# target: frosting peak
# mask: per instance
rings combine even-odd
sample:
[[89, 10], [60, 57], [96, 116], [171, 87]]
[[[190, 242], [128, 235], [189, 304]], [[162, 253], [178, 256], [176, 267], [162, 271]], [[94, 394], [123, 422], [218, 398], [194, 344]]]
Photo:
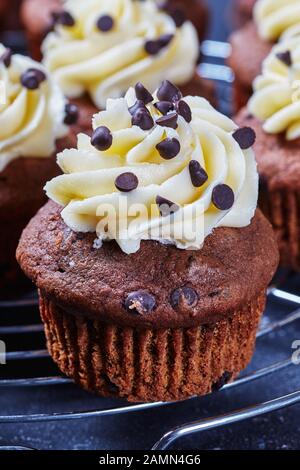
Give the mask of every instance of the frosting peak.
[[265, 40], [276, 41], [280, 38], [283, 33], [287, 34], [287, 31], [296, 29], [300, 22], [300, 4], [299, 0], [258, 0], [254, 7], [254, 16], [260, 36]]
[[12, 55], [10, 51], [0, 44], [0, 77], [1, 89], [0, 112], [0, 172], [14, 159], [20, 157], [49, 157], [55, 149], [55, 140], [67, 134], [67, 128], [64, 124], [66, 102], [61, 92], [47, 75], [43, 67], [29, 58], [21, 55]]
[[67, 97], [75, 98], [88, 92], [97, 107], [104, 108], [107, 99], [123, 96], [126, 90], [140, 79], [152, 92], [165, 77], [179, 85], [184, 84], [193, 77], [199, 52], [199, 47], [197, 33], [193, 25], [187, 21], [177, 27], [174, 20], [152, 0], [139, 1], [131, 0], [67, 0], [64, 5], [66, 11], [58, 18], [54, 32], [49, 34], [43, 45], [44, 59], [45, 65], [53, 74]]
[[[141, 83], [129, 90], [124, 98], [108, 99], [106, 110], [94, 115], [92, 139], [82, 133], [78, 137], [78, 148], [65, 151], [58, 155], [58, 163], [65, 174], [57, 177], [46, 185], [46, 191], [49, 197], [65, 207], [61, 213], [66, 224], [75, 231], [96, 232], [101, 241], [115, 239], [125, 253], [132, 253], [138, 251], [141, 240], [151, 239], [173, 244], [182, 249], [200, 249], [207, 235], [217, 226], [243, 227], [249, 224], [257, 205], [258, 179], [254, 154], [250, 147], [254, 139], [254, 133], [249, 129], [238, 129], [232, 121], [218, 112], [203, 98], [190, 96], [183, 98], [175, 86], [165, 81], [149, 102], [149, 93], [141, 93]], [[145, 98], [146, 102], [137, 99], [137, 95]]]

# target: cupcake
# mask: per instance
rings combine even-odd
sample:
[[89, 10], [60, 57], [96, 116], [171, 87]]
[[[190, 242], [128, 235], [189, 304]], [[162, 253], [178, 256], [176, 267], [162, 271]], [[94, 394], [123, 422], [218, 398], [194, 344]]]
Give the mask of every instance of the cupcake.
[[241, 26], [245, 24], [252, 19], [254, 6], [257, 0], [234, 0], [233, 5], [233, 11], [234, 23], [239, 25]]
[[241, 111], [237, 118], [238, 123], [242, 126], [250, 126], [255, 129], [257, 136], [255, 145], [261, 182], [260, 207], [273, 225], [276, 233], [281, 255], [281, 265], [299, 271], [300, 267], [300, 128], [300, 36], [287, 39], [274, 47], [263, 64], [262, 75], [257, 78], [254, 83], [254, 94], [249, 103], [248, 108]]
[[300, 4], [298, 0], [281, 0], [274, 2], [274, 0], [257, 0], [254, 9], [254, 21], [251, 21], [245, 26], [231, 36], [232, 53], [229, 59], [229, 64], [232, 68], [235, 74], [235, 82], [234, 86], [235, 100], [235, 105], [237, 110], [246, 104], [252, 93], [252, 85], [253, 81], [261, 72], [262, 63], [269, 53], [273, 44], [277, 42], [280, 38], [294, 35], [298, 33], [300, 21]]
[[45, 202], [43, 187], [46, 181], [58, 174], [55, 154], [69, 145], [74, 145], [74, 136], [72, 139], [64, 120], [70, 121], [70, 116], [65, 113], [69, 108], [60, 90], [47, 75], [44, 68], [39, 64], [26, 57], [19, 55], [12, 55], [10, 51], [0, 44], [0, 121], [0, 267], [1, 271], [0, 282], [0, 296], [4, 297], [14, 291], [17, 285], [21, 286], [26, 279], [21, 273], [15, 259], [15, 252], [21, 232], [31, 218]]
[[49, 352], [62, 371], [85, 389], [104, 396], [121, 397], [131, 401], [178, 400], [211, 392], [234, 379], [250, 360], [253, 352], [258, 324], [264, 309], [266, 290], [278, 263], [278, 251], [271, 226], [257, 208], [258, 178], [254, 154], [250, 147], [253, 140], [253, 131], [240, 129], [228, 118], [220, 114], [203, 98], [190, 96], [183, 98], [178, 88], [166, 80], [154, 95], [144, 90], [145, 101], [141, 103], [133, 88], [122, 98], [108, 100], [107, 109], [94, 116], [92, 138], [79, 134], [77, 148], [58, 154], [58, 163], [64, 173], [46, 184], [46, 191], [51, 200], [32, 220], [23, 233], [17, 252], [17, 258], [23, 270], [36, 284], [39, 290], [41, 315], [44, 322]]
[[55, 31], [49, 34], [43, 43], [44, 63], [67, 97], [71, 99], [84, 111], [92, 110], [92, 114], [97, 110], [104, 109], [108, 98], [119, 98], [140, 79], [151, 92], [155, 90], [164, 76], [182, 87], [183, 91], [188, 94], [191, 92], [211, 97], [212, 93], [211, 87], [196, 73], [196, 64], [199, 53], [199, 44], [196, 31], [193, 25], [187, 21], [177, 26], [173, 17], [161, 10], [153, 0], [147, 0], [142, 2], [131, 0], [118, 0], [109, 3], [97, 0], [90, 0], [83, 2], [68, 0], [65, 4], [65, 10], [56, 17]]

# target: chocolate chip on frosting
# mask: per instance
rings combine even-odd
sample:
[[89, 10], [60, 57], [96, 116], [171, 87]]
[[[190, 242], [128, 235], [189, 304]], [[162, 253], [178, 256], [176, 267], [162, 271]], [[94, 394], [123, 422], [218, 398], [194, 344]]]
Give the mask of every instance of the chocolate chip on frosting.
[[135, 125], [139, 127], [143, 130], [149, 130], [153, 128], [154, 124], [153, 118], [147, 108], [143, 109], [144, 108], [139, 108], [134, 114], [132, 118], [132, 125]]
[[130, 192], [134, 190], [138, 187], [138, 183], [139, 183], [137, 176], [133, 173], [129, 172], [126, 172], [121, 174], [117, 177], [115, 181], [115, 185], [118, 190], [122, 192]]
[[290, 67], [292, 64], [292, 56], [290, 51], [288, 50], [286, 51], [277, 53], [276, 56], [277, 58], [287, 66]]
[[156, 120], [156, 124], [163, 127], [167, 127], [175, 129], [178, 127], [178, 114], [175, 112], [173, 112], [161, 117]]
[[147, 111], [147, 109], [143, 101], [141, 100], [137, 100], [133, 106], [129, 107], [129, 111], [132, 116], [140, 109], [143, 109]]
[[75, 25], [75, 20], [71, 14], [67, 11], [61, 11], [57, 16], [57, 20], [56, 18], [57, 23], [58, 23], [64, 26], [71, 27]]
[[154, 104], [155, 108], [162, 114], [165, 115], [170, 111], [174, 109], [174, 105], [172, 102], [168, 101], [158, 101], [158, 102]]
[[11, 64], [12, 52], [13, 51], [9, 48], [8, 47], [2, 55], [1, 54], [0, 61], [6, 66], [4, 67], [9, 68]]
[[213, 190], [212, 197], [212, 201], [216, 208], [220, 210], [228, 210], [233, 206], [234, 202], [234, 195], [233, 191], [228, 185], [224, 184], [218, 184]]
[[128, 313], [137, 314], [142, 315], [150, 313], [155, 309], [156, 305], [156, 301], [154, 296], [147, 292], [142, 290], [138, 290], [140, 291], [133, 292], [128, 295], [125, 301], [125, 307]]
[[40, 84], [44, 81], [46, 80], [46, 76], [44, 72], [39, 69], [31, 68], [27, 70], [21, 75], [21, 84], [26, 88], [30, 90], [34, 90], [38, 89]]
[[175, 138], [166, 138], [161, 142], [156, 145], [156, 149], [157, 149], [161, 157], [167, 160], [173, 159], [175, 157], [179, 154], [181, 146], [180, 147], [180, 142]]
[[187, 123], [190, 123], [192, 119], [192, 114], [190, 106], [185, 102], [186, 101], [181, 100], [180, 101], [176, 103], [176, 111], [177, 111], [179, 115], [183, 117]]
[[189, 164], [189, 170], [192, 183], [194, 187], [200, 187], [205, 184], [208, 178], [208, 176], [206, 172], [201, 166], [199, 162], [195, 160], [191, 160]]
[[65, 114], [64, 123], [68, 125], [72, 125], [76, 123], [78, 120], [79, 116], [79, 112], [78, 108], [75, 104], [69, 103], [67, 103], [65, 107]]
[[182, 287], [173, 291], [170, 298], [170, 302], [173, 308], [175, 309], [179, 307], [194, 307], [197, 305], [199, 298], [198, 300], [198, 295], [196, 291], [192, 288], [186, 287]]
[[110, 130], [105, 126], [101, 126], [97, 128], [96, 128], [92, 135], [91, 139], [91, 143], [96, 149], [100, 151], [104, 151], [110, 148], [112, 144], [113, 138]]
[[182, 96], [182, 94], [180, 90], [173, 84], [169, 81], [168, 80], [164, 80], [159, 88], [157, 92], [157, 96], [160, 101], [168, 101], [175, 102], [181, 100]]
[[232, 135], [239, 145], [241, 149], [245, 150], [248, 149], [253, 146], [254, 142], [255, 144], [256, 136], [255, 132], [252, 128], [248, 127], [244, 127], [236, 130]]
[[144, 86], [141, 82], [138, 82], [135, 86], [135, 91], [137, 99], [142, 101], [145, 105], [150, 103], [153, 101], [153, 97], [151, 94]]
[[173, 214], [177, 211], [179, 210], [179, 206], [175, 203], [163, 197], [158, 195], [156, 198], [156, 203], [159, 208], [160, 212], [160, 215], [163, 217], [169, 216]]
[[112, 29], [114, 25], [114, 21], [112, 17], [109, 15], [103, 15], [99, 17], [96, 24], [98, 29], [103, 32], [107, 32], [111, 30]]
[[169, 45], [169, 44], [175, 36], [172, 34], [164, 34], [157, 39], [151, 40], [147, 40], [145, 43], [144, 47], [146, 52], [150, 55], [155, 55], [159, 53], [161, 49], [162, 49]]

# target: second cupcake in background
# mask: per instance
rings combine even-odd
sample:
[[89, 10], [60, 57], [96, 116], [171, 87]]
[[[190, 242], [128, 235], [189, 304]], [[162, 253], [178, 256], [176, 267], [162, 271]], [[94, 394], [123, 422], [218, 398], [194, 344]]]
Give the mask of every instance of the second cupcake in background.
[[0, 185], [0, 296], [9, 296], [12, 290], [24, 283], [25, 279], [18, 267], [15, 258], [15, 251], [22, 230], [31, 218], [45, 201], [43, 186], [48, 179], [58, 174], [56, 163], [56, 153], [64, 148], [72, 146], [76, 140], [66, 124], [74, 121], [74, 107], [70, 108], [58, 87], [48, 75], [43, 66], [27, 57], [19, 55], [12, 55], [11, 51], [0, 44]]

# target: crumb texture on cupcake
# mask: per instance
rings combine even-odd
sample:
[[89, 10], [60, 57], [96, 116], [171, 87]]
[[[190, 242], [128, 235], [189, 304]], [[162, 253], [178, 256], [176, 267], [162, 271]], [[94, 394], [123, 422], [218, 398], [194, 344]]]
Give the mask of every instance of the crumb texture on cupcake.
[[152, 91], [156, 88], [158, 83], [165, 77], [179, 85], [189, 82], [194, 75], [196, 62], [199, 54], [199, 44], [196, 30], [188, 20], [176, 26], [176, 19], [158, 7], [153, 0], [146, 0], [142, 2], [130, 0], [86, 0], [82, 2], [75, 0], [68, 0], [64, 5], [64, 11], [57, 15], [55, 31], [49, 34], [43, 45], [45, 64], [52, 73], [68, 97], [74, 98], [88, 92], [96, 105], [100, 108], [104, 107], [107, 99], [120, 96], [139, 79]]
[[94, 116], [92, 138], [82, 134], [78, 138], [78, 148], [65, 151], [58, 155], [58, 162], [64, 174], [46, 184], [47, 196], [65, 207], [61, 214], [65, 222], [73, 231], [97, 233], [100, 242], [115, 239], [124, 252], [133, 253], [139, 249], [141, 240], [151, 239], [173, 244], [182, 249], [199, 249], [208, 235], [218, 226], [241, 227], [249, 224], [256, 208], [258, 191], [258, 179], [254, 154], [251, 148], [255, 139], [254, 133], [249, 128], [241, 130], [228, 118], [219, 113], [203, 98], [187, 96], [183, 99], [180, 90], [165, 80], [154, 96], [139, 82], [134, 89], [129, 90], [126, 97], [108, 101], [106, 110]]
[[16, 54], [14, 56], [11, 51], [0, 44], [0, 78], [2, 85], [0, 107], [0, 172], [13, 160], [20, 157], [48, 157], [54, 152], [56, 140], [65, 136], [68, 132], [68, 128], [64, 125], [66, 100], [56, 84], [47, 74], [43, 66], [27, 57]]

